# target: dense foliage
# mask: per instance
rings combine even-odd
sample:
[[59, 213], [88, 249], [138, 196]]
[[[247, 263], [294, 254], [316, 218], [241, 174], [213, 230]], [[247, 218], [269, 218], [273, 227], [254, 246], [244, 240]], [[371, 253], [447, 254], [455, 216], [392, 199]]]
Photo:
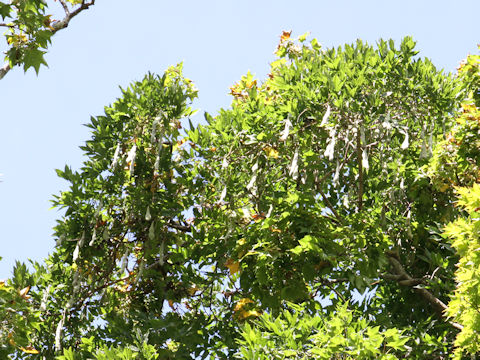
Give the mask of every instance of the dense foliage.
[[183, 131], [198, 92], [190, 80], [183, 77], [181, 65], [168, 69], [163, 76], [148, 74], [143, 80], [132, 84], [113, 105], [106, 107], [104, 115], [91, 118], [92, 138], [82, 147], [87, 157], [81, 170], [59, 169], [58, 175], [71, 183], [70, 189], [55, 197], [54, 204], [66, 212], [55, 228], [56, 251], [32, 272], [18, 263], [12, 278], [0, 285], [0, 313], [7, 314], [0, 322], [0, 357], [78, 359], [182, 359], [186, 358], [301, 359], [442, 359], [476, 353], [478, 324], [478, 227], [476, 220], [480, 206], [478, 181], [479, 151], [478, 93], [479, 85], [478, 57], [470, 57], [456, 77], [438, 71], [428, 59], [418, 58], [412, 38], [405, 38], [398, 49], [392, 41], [379, 41], [376, 48], [362, 42], [324, 50], [315, 39], [307, 43], [305, 35], [295, 41], [284, 31], [268, 78], [261, 83], [249, 73], [231, 88], [232, 105], [215, 116], [205, 113], [206, 123]]

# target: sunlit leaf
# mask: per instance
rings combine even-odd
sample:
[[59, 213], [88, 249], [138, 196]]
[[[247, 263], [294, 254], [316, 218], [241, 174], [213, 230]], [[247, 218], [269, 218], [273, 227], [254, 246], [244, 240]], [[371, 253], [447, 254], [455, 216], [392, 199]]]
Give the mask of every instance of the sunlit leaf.
[[31, 346], [26, 346], [28, 347], [23, 348], [25, 347], [19, 347], [20, 349], [21, 350], [26, 353], [31, 354], [39, 354], [40, 352], [33, 347]]
[[263, 149], [266, 153], [268, 158], [273, 158], [277, 159], [279, 156], [279, 151], [272, 147], [268, 146]]
[[238, 272], [240, 271], [240, 264], [239, 262], [232, 259], [228, 259], [225, 263], [225, 265], [229, 270], [230, 274], [233, 275]]

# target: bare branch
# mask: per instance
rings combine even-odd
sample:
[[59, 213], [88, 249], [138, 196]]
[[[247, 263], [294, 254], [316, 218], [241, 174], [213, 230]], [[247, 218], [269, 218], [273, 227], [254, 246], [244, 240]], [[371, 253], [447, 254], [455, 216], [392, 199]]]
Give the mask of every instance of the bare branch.
[[5, 63], [1, 69], [0, 67], [0, 80], [6, 75], [11, 68], [9, 63]]
[[[91, 0], [90, 2], [82, 2], [82, 3], [78, 8], [71, 12], [70, 12], [67, 7], [65, 18], [52, 24], [52, 28], [53, 28], [52, 32], [55, 33], [58, 31], [67, 27], [71, 19], [75, 17], [77, 15], [84, 10], [88, 9], [91, 6], [95, 4], [95, 0]], [[63, 7], [64, 2], [61, 2]]]
[[59, 1], [62, 6], [64, 10], [66, 15], [68, 16], [70, 13], [68, 6], [65, 1], [66, 0], [59, 0]]

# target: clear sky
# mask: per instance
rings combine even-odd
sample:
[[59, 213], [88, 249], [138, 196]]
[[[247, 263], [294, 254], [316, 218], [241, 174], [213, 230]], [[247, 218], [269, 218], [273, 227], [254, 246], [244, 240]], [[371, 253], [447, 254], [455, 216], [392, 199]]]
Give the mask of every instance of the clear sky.
[[[90, 116], [102, 114], [103, 108], [120, 95], [118, 85], [125, 87], [133, 80], [140, 80], [147, 71], [162, 73], [170, 65], [183, 61], [185, 74], [195, 82], [200, 91], [196, 107], [202, 109], [193, 120], [202, 121], [204, 110], [213, 113], [229, 105], [228, 88], [249, 70], [262, 80], [266, 75], [282, 30], [292, 30], [295, 37], [309, 31], [325, 48], [353, 42], [358, 38], [373, 43], [380, 38], [394, 38], [397, 42], [405, 35], [414, 36], [421, 56], [430, 57], [439, 68], [454, 72], [459, 61], [469, 53], [478, 53], [476, 44], [480, 41], [479, 15], [480, 0], [401, 0], [339, 0], [335, 1], [307, 0], [286, 1], [280, 0], [202, 0], [97, 0], [95, 6], [73, 19], [68, 28], [56, 34], [46, 58], [50, 68], [42, 68], [38, 77], [30, 69], [25, 75], [20, 68], [15, 68], [0, 83], [0, 171], [3, 175], [0, 185], [0, 266], [0, 279], [9, 277], [14, 261], [40, 260], [53, 250], [55, 242], [51, 235], [55, 221], [62, 215], [55, 210], [50, 210], [52, 194], [57, 194], [68, 185], [57, 177], [54, 170], [68, 164], [77, 169], [82, 163], [82, 154], [79, 148], [89, 137], [88, 129], [81, 125], [88, 122]], [[0, 42], [0, 50], [4, 51], [4, 44]]]

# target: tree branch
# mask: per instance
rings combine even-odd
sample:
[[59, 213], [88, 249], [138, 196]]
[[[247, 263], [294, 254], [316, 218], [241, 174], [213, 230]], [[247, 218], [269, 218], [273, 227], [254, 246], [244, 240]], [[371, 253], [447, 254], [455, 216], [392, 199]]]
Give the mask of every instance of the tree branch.
[[[67, 27], [71, 19], [77, 15], [84, 10], [88, 9], [91, 6], [95, 4], [95, 0], [86, 1], [82, 1], [79, 7], [74, 10], [75, 11], [70, 12], [67, 5], [64, 0], [58, 0], [64, 9], [66, 16], [62, 20], [54, 22], [51, 27], [52, 34], [54, 34], [58, 31]], [[0, 69], [0, 80], [4, 78], [4, 77], [11, 69], [10, 63], [5, 63]]]
[[69, 15], [70, 13], [70, 9], [69, 11], [68, 6], [66, 2], [64, 1], [66, 0], [58, 0], [58, 2], [62, 5], [63, 9], [65, 12], [65, 14]]
[[[394, 256], [390, 254], [387, 254], [388, 260], [394, 271], [394, 274], [386, 274], [382, 275], [383, 278], [397, 281], [400, 285], [412, 287], [414, 291], [418, 294], [425, 300], [432, 305], [437, 314], [440, 318], [445, 319], [445, 311], [448, 306], [419, 284], [425, 283], [423, 279], [418, 279], [413, 278], [407, 273], [398, 259]], [[450, 324], [461, 331], [464, 327], [460, 324], [448, 321]]]
[[83, 1], [79, 7], [73, 11], [71, 13], [68, 9], [68, 8], [64, 2], [65, 1], [60, 1], [60, 2], [64, 8], [66, 14], [65, 18], [52, 24], [52, 28], [53, 28], [52, 32], [55, 34], [58, 31], [67, 27], [71, 19], [75, 17], [77, 15], [84, 10], [88, 9], [91, 6], [95, 4], [95, 0], [88, 1], [90, 2]]
[[176, 223], [172, 221], [171, 221], [167, 223], [167, 226], [180, 231], [185, 232], [191, 232], [191, 226], [189, 225], [183, 225]]
[[70, 12], [68, 8], [68, 6], [65, 1], [66, 0], [59, 0], [59, 1], [65, 12], [67, 16], [71, 13]]
[[2, 68], [0, 68], [0, 80], [9, 72], [11, 68], [9, 63], [8, 62], [4, 64]]

